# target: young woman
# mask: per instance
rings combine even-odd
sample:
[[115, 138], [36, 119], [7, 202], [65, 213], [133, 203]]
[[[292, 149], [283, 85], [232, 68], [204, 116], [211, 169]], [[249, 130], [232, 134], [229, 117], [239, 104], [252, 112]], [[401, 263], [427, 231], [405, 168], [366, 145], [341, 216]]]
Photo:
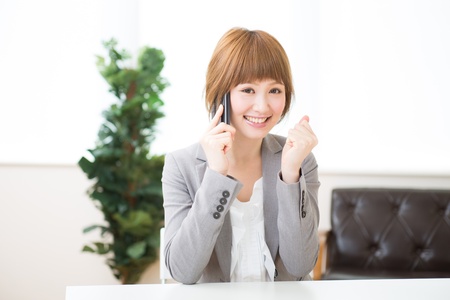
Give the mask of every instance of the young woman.
[[[268, 132], [288, 113], [294, 91], [288, 58], [283, 48], [275, 38], [264, 31], [232, 28], [220, 39], [210, 61], [206, 77], [205, 98], [207, 110], [213, 117], [200, 141], [188, 147], [166, 155], [162, 181], [163, 185], [165, 217], [165, 243], [164, 247], [165, 263], [171, 275], [176, 281], [187, 284], [204, 282], [299, 280], [310, 279], [309, 275], [317, 260], [319, 244], [318, 235], [319, 212], [317, 201], [319, 184], [316, 160], [311, 152], [318, 142], [306, 116], [301, 117], [285, 138]], [[231, 97], [231, 124], [219, 122], [224, 110], [221, 99], [227, 92]]]

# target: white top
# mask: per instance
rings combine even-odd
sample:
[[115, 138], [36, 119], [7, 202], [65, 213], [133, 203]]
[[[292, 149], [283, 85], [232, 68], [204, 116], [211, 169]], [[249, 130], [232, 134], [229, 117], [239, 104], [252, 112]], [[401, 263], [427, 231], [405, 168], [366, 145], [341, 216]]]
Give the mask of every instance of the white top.
[[230, 276], [232, 282], [253, 281], [274, 281], [275, 266], [269, 250], [265, 241], [263, 206], [263, 196], [262, 177], [254, 183], [252, 196], [248, 202], [234, 201], [230, 209], [230, 213], [232, 229], [231, 271]]

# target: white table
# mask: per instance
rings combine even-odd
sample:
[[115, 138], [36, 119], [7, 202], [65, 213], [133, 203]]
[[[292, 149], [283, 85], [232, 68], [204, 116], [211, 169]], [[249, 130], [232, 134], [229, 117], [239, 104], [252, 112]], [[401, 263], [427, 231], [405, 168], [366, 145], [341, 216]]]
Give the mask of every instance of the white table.
[[66, 291], [66, 300], [161, 300], [166, 299], [195, 300], [239, 300], [243, 299], [272, 300], [296, 299], [319, 300], [325, 299], [336, 300], [391, 300], [428, 300], [450, 300], [450, 279], [388, 279], [386, 280], [355, 280], [284, 282], [266, 283], [207, 283], [191, 285], [184, 285], [176, 283], [162, 284], [120, 285], [88, 286], [67, 286]]

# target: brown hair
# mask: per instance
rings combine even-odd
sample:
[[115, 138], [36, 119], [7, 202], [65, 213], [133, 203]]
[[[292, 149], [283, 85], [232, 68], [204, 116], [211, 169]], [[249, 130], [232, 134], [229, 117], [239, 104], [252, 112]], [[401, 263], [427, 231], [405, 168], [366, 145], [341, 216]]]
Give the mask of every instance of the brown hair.
[[291, 71], [289, 61], [286, 52], [278, 41], [272, 36], [264, 31], [258, 30], [253, 31], [243, 28], [232, 28], [222, 36], [215, 49], [207, 69], [205, 91], [205, 102], [208, 112], [211, 113], [214, 106], [219, 104], [222, 96], [231, 89], [239, 84], [268, 79], [272, 79], [285, 85], [286, 101], [282, 116], [282, 119], [289, 110], [292, 97], [294, 93]]

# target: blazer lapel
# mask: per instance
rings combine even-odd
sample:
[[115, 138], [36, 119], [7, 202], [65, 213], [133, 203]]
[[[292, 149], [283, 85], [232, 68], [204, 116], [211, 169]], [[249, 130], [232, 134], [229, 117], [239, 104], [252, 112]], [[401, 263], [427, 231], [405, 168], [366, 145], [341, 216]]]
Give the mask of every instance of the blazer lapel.
[[263, 201], [265, 232], [265, 239], [274, 261], [276, 256], [279, 243], [277, 222], [278, 210], [278, 203], [276, 189], [277, 178], [280, 170], [281, 170], [281, 155], [283, 147], [277, 139], [273, 135], [269, 135], [263, 140], [262, 149], [263, 173], [263, 193], [264, 197]]

